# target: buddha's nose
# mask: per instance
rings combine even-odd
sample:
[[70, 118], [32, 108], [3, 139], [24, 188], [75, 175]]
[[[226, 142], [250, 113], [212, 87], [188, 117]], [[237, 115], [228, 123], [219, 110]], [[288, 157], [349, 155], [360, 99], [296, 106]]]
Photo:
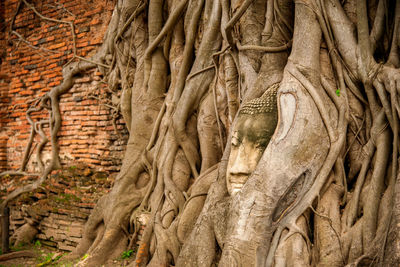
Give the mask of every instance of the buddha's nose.
[[234, 161], [234, 163], [230, 170], [230, 173], [234, 175], [246, 175], [250, 174], [251, 170], [249, 164], [248, 152], [247, 154], [245, 148], [242, 144], [241, 146], [240, 144], [238, 153]]

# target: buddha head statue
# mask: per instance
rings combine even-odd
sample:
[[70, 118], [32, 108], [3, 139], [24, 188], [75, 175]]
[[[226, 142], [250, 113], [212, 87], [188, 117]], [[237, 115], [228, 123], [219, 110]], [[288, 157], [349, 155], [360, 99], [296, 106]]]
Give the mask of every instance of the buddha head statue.
[[277, 123], [277, 110], [276, 95], [279, 84], [274, 84], [260, 97], [245, 103], [241, 108], [237, 117], [236, 122], [232, 129], [231, 148], [227, 167], [226, 180], [227, 187], [229, 195], [233, 195], [240, 191], [250, 175], [255, 169], [275, 130]]

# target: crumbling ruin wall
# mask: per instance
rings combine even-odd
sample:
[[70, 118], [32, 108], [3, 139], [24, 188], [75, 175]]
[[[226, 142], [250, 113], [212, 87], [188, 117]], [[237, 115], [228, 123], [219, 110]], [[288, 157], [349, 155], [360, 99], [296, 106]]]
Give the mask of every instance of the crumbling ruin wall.
[[[31, 126], [28, 122], [25, 111], [33, 104], [34, 100], [62, 82], [62, 68], [74, 57], [71, 27], [67, 24], [53, 22], [42, 19], [22, 2], [18, 11], [19, 0], [1, 1], [0, 8], [1, 24], [0, 47], [0, 171], [19, 169], [29, 137]], [[59, 135], [59, 141], [61, 162], [65, 166], [73, 165], [77, 162], [84, 163], [97, 170], [114, 172], [119, 170], [126, 142], [127, 134], [123, 121], [112, 107], [112, 93], [103, 81], [100, 73], [94, 70], [80, 77], [71, 90], [60, 98], [60, 106], [62, 117], [62, 125]], [[76, 36], [76, 56], [88, 57], [96, 52], [101, 44], [116, 1], [95, 0], [91, 1], [65, 0], [32, 0], [28, 2], [34, 6], [37, 11], [48, 18], [73, 22]], [[34, 121], [48, 117], [48, 113], [44, 111], [31, 114]], [[29, 171], [37, 171], [37, 165], [34, 155], [27, 166]], [[44, 151], [43, 161], [48, 160], [50, 148], [49, 142]], [[38, 136], [33, 147], [33, 156], [40, 140]], [[12, 28], [11, 26], [12, 18], [18, 9]]]
[[[86, 219], [100, 196], [107, 193], [113, 182], [113, 177], [119, 171], [128, 136], [123, 120], [117, 111], [114, 94], [118, 97], [118, 92], [111, 91], [106, 85], [100, 72], [94, 69], [79, 77], [72, 88], [60, 98], [62, 125], [58, 135], [58, 140], [62, 170], [53, 173], [42, 189], [30, 194], [25, 194], [10, 204], [10, 223], [11, 235], [22, 225], [29, 223], [38, 229], [37, 240], [46, 245], [69, 251], [79, 242]], [[70, 25], [61, 23], [55, 23], [39, 17], [33, 10], [19, 0], [0, 1], [0, 171], [16, 170], [20, 167], [31, 129], [25, 113], [35, 100], [62, 82], [62, 68], [74, 58], [74, 45]], [[91, 0], [87, 1], [71, 0], [29, 0], [28, 2], [42, 15], [48, 18], [73, 22], [76, 36], [76, 55], [87, 58], [94, 54], [101, 44], [115, 4], [116, 0]], [[0, 196], [4, 196], [34, 177], [2, 177], [0, 183]], [[27, 167], [28, 172], [35, 173], [39, 172], [35, 155], [40, 139], [37, 135], [34, 141], [33, 148]], [[49, 117], [46, 111], [32, 113], [32, 120], [37, 121]], [[50, 157], [50, 143], [45, 147], [42, 159], [45, 163]], [[50, 132], [47, 125], [44, 132]]]

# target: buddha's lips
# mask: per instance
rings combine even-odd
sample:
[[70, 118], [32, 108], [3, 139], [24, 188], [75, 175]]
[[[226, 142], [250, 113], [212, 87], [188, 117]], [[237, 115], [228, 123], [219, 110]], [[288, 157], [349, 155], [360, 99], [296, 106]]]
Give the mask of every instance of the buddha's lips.
[[229, 178], [229, 182], [233, 184], [244, 184], [247, 180], [249, 176], [249, 175], [233, 176], [232, 174]]

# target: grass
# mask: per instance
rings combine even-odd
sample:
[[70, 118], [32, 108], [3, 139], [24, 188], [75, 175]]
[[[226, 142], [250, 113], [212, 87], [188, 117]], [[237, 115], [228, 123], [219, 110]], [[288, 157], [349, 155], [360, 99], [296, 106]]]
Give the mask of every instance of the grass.
[[40, 263], [35, 266], [39, 267], [44, 266], [52, 262], [53, 261], [52, 259], [54, 255], [54, 253], [50, 253], [52, 252], [48, 253], [44, 256], [39, 257], [38, 260]]
[[61, 203], [65, 204], [73, 202], [81, 202], [81, 198], [77, 197], [76, 195], [70, 194], [60, 193], [59, 195], [54, 197], [55, 202]]
[[38, 240], [36, 240], [34, 244], [35, 247], [39, 249], [39, 247], [40, 249], [42, 245], [40, 241]]
[[134, 251], [131, 249], [130, 250], [124, 251], [121, 256], [122, 259], [126, 259], [130, 258], [133, 254]]

